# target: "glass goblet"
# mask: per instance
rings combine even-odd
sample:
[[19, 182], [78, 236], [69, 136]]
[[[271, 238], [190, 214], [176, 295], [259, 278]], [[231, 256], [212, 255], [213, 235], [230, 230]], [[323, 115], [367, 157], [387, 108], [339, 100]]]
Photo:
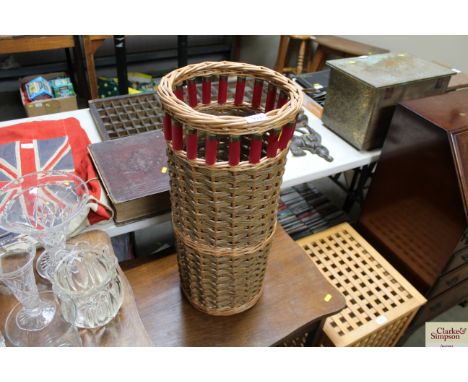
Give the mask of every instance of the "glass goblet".
[[[5, 322], [5, 337], [13, 346], [81, 346], [81, 341], [77, 330], [65, 321], [60, 314], [58, 306], [51, 291], [39, 293], [34, 277], [33, 262], [35, 255], [35, 244], [29, 239], [19, 239], [3, 244], [0, 248], [0, 280], [8, 287], [19, 302], [19, 304], [15, 305], [8, 315]], [[74, 315], [74, 307], [69, 305], [69, 314]]]
[[65, 248], [66, 234], [72, 220], [79, 216], [82, 222], [87, 212], [85, 208], [89, 198], [89, 191], [87, 185], [78, 177], [70, 173], [61, 171], [43, 171], [29, 174], [11, 181], [0, 189], [0, 227], [10, 232], [29, 235], [38, 240], [45, 249], [37, 261], [37, 270], [40, 276], [50, 280], [60, 259], [55, 255], [59, 250]]

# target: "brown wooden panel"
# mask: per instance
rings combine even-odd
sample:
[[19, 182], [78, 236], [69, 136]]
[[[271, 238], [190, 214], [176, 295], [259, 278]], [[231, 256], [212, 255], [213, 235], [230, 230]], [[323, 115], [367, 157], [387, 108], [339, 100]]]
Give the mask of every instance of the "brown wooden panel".
[[45, 50], [49, 50], [67, 48], [71, 48], [75, 46], [73, 35], [62, 35], [57, 36], [20, 36], [4, 37], [0, 38], [0, 54], [7, 54], [25, 52], [29, 52]]
[[434, 96], [416, 100], [406, 101], [402, 104], [408, 109], [411, 110], [422, 118], [431, 122], [435, 125], [448, 131], [455, 132], [468, 127], [468, 90], [461, 90], [459, 91], [447, 93], [442, 96]]
[[[464, 202], [465, 213], [468, 218], [468, 130], [459, 133], [452, 136], [453, 142], [453, 151], [454, 159], [456, 166], [459, 178], [461, 194], [463, 198]], [[468, 106], [467, 108], [467, 122], [468, 120]], [[468, 104], [468, 96], [466, 101]]]
[[466, 226], [466, 222], [461, 195], [448, 137], [446, 132], [419, 116], [408, 107], [399, 106], [395, 113], [378, 166], [366, 199], [360, 221], [361, 234], [388, 259], [422, 292], [426, 293], [433, 285], [446, 266]]

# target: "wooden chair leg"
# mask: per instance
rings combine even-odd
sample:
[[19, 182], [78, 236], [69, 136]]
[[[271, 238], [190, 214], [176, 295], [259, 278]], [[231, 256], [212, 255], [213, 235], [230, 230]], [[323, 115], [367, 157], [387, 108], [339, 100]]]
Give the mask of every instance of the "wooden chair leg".
[[88, 83], [90, 94], [91, 99], [95, 99], [98, 98], [97, 77], [96, 77], [94, 57], [93, 44], [89, 36], [85, 36], [83, 41], [86, 67], [88, 78]]
[[306, 48], [306, 42], [307, 41], [303, 40], [300, 42], [299, 53], [298, 52], [297, 66], [295, 71], [296, 73], [294, 74], [301, 74], [303, 70], [304, 63], [304, 59]]
[[307, 40], [306, 43], [305, 55], [304, 60], [304, 70], [309, 71], [309, 67], [311, 62], [311, 52], [312, 42], [311, 40]]
[[275, 66], [275, 70], [280, 73], [282, 73], [284, 68], [286, 64], [286, 59], [290, 38], [289, 36], [281, 36], [280, 39], [280, 43], [279, 45], [277, 58]]
[[309, 72], [315, 72], [323, 68], [323, 66], [325, 62], [325, 50], [319, 45], [314, 53], [312, 61], [309, 66]]
[[92, 39], [91, 36], [83, 36], [83, 42], [85, 59], [88, 76], [88, 81], [91, 99], [95, 99], [98, 98], [97, 76], [96, 75], [95, 66], [94, 55], [97, 50], [104, 42], [105, 38]]

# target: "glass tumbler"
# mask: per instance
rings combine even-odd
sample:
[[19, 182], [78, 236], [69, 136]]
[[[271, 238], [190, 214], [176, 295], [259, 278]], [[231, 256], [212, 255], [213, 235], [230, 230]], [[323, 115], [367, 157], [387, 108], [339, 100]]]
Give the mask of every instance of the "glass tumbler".
[[[106, 245], [94, 246], [84, 243], [79, 243], [72, 248], [68, 247], [64, 258], [58, 264], [52, 282], [53, 290], [59, 301], [64, 318], [78, 328], [97, 328], [105, 325], [116, 316], [123, 302], [122, 282], [117, 271], [117, 259], [110, 252]], [[68, 312], [76, 308], [76, 314], [69, 316]]]

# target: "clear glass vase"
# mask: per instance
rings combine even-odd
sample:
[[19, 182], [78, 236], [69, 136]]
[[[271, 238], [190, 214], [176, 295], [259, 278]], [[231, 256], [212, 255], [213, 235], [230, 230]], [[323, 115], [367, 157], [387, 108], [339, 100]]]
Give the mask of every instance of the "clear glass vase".
[[[35, 255], [35, 247], [32, 241], [25, 239], [19, 239], [8, 243], [3, 243], [0, 249], [0, 280], [8, 287], [19, 302], [9, 313], [5, 322], [5, 336], [9, 343], [15, 346], [81, 346], [81, 341], [78, 332], [74, 327], [64, 320], [52, 292], [48, 291], [39, 293], [34, 277], [33, 262]], [[75, 315], [75, 307], [70, 305], [68, 314]]]
[[45, 250], [37, 260], [37, 270], [40, 276], [50, 280], [60, 259], [56, 257], [57, 252], [65, 247], [66, 233], [72, 220], [81, 214], [88, 212], [85, 208], [89, 198], [89, 192], [86, 184], [78, 177], [68, 172], [54, 171], [44, 171], [29, 174], [11, 181], [0, 190], [0, 227], [10, 232], [29, 235], [39, 241]]

